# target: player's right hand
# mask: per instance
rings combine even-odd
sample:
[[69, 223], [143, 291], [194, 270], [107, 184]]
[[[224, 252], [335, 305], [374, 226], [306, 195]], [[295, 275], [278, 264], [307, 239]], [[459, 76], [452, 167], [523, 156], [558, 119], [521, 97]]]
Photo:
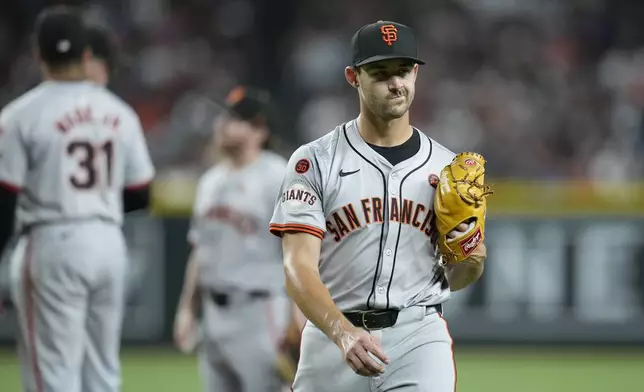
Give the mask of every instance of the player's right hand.
[[175, 346], [183, 353], [190, 353], [194, 350], [196, 343], [197, 323], [196, 316], [191, 309], [181, 308], [176, 313], [174, 324], [174, 329], [173, 333]]
[[355, 373], [367, 377], [381, 375], [385, 370], [384, 364], [388, 364], [389, 360], [382, 349], [379, 339], [363, 329], [352, 326], [344, 331], [339, 341], [339, 345], [343, 352], [344, 359]]

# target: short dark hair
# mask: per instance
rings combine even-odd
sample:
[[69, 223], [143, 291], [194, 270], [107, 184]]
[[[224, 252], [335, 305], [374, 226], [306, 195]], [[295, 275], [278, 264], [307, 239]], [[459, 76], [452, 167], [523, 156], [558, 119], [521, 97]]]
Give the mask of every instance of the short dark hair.
[[114, 71], [116, 63], [116, 45], [111, 31], [104, 27], [95, 25], [89, 26], [86, 27], [88, 40], [88, 46], [91, 48], [93, 56], [104, 61], [107, 67], [110, 72]]
[[237, 86], [230, 91], [226, 98], [226, 104], [229, 114], [238, 119], [248, 122], [256, 127], [262, 127], [267, 130], [268, 136], [262, 146], [263, 149], [272, 149], [276, 148], [277, 142], [272, 133], [273, 128], [275, 128], [275, 116], [272, 105], [272, 100], [269, 92], [265, 90], [243, 86]]
[[58, 67], [81, 61], [83, 53], [88, 46], [87, 32], [80, 13], [73, 8], [65, 6], [46, 7], [38, 16], [35, 25], [35, 36], [40, 57], [49, 67]]

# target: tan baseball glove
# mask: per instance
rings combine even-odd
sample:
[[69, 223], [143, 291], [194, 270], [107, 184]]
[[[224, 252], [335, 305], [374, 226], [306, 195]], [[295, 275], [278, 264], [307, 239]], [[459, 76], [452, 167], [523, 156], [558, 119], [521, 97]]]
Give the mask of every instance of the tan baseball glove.
[[[450, 164], [441, 171], [439, 183], [437, 187], [434, 202], [435, 222], [437, 233], [437, 245], [442, 264], [457, 263], [462, 261], [469, 257], [485, 238], [486, 200], [487, 196], [491, 194], [490, 187], [484, 184], [485, 165], [486, 161], [481, 155], [471, 152], [464, 152], [457, 155]], [[461, 222], [468, 224], [468, 230], [458, 238], [449, 238], [448, 233], [453, 232]]]
[[292, 319], [288, 326], [279, 351], [275, 366], [281, 380], [285, 383], [289, 385], [293, 383], [295, 376], [299, 359], [300, 351], [301, 329], [300, 323], [292, 314]]
[[282, 382], [288, 385], [292, 385], [294, 381], [297, 369], [299, 353], [297, 349], [293, 347], [285, 348], [279, 352], [275, 364], [275, 368]]

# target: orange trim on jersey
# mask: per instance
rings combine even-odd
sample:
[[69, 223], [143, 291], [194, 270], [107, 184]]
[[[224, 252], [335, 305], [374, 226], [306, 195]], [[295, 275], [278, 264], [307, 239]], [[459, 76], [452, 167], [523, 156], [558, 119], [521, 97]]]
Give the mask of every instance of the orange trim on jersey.
[[455, 361], [454, 350], [454, 340], [450, 332], [447, 321], [442, 315], [439, 311], [438, 316], [444, 321], [446, 329], [451, 341], [451, 346], [452, 360], [454, 372], [454, 392], [458, 391], [457, 390], [457, 369]]
[[132, 184], [130, 185], [126, 185], [125, 188], [127, 190], [139, 190], [144, 188], [150, 185], [151, 181], [152, 180], [148, 180], [141, 182]]
[[32, 238], [28, 236], [25, 253], [23, 269], [22, 273], [23, 287], [26, 305], [26, 319], [27, 335], [26, 339], [29, 346], [28, 348], [30, 356], [32, 370], [37, 392], [43, 392], [43, 380], [38, 362], [37, 343], [35, 329], [35, 320], [36, 312], [34, 306], [34, 289], [33, 282], [31, 278], [31, 271], [33, 255]]
[[11, 192], [15, 193], [19, 193], [22, 191], [22, 187], [16, 185], [5, 181], [0, 180], [0, 185]]
[[271, 224], [269, 227], [270, 232], [274, 235], [281, 237], [283, 233], [288, 232], [300, 232], [310, 234], [319, 238], [322, 239], [324, 238], [324, 231], [316, 227], [308, 225], [302, 224], [288, 223], [290, 224]]

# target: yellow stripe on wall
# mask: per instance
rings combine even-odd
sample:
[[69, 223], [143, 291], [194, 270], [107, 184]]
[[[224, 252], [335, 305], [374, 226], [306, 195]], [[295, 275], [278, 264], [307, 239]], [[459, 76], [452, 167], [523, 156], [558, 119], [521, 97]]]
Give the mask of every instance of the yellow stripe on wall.
[[606, 216], [621, 216], [644, 217], [644, 184], [611, 182], [597, 183], [586, 181], [517, 181], [502, 180], [488, 182], [495, 193], [488, 198], [488, 216], [528, 216], [553, 217]]
[[[533, 181], [511, 180], [488, 180], [494, 194], [488, 197], [488, 217], [507, 217], [511, 216], [524, 217], [570, 217], [593, 216], [613, 216], [644, 217], [644, 183], [627, 183], [611, 182], [595, 183], [587, 181]], [[177, 176], [157, 179], [152, 186], [152, 211], [155, 216], [176, 217], [185, 217], [190, 216], [197, 186], [197, 178]]]

